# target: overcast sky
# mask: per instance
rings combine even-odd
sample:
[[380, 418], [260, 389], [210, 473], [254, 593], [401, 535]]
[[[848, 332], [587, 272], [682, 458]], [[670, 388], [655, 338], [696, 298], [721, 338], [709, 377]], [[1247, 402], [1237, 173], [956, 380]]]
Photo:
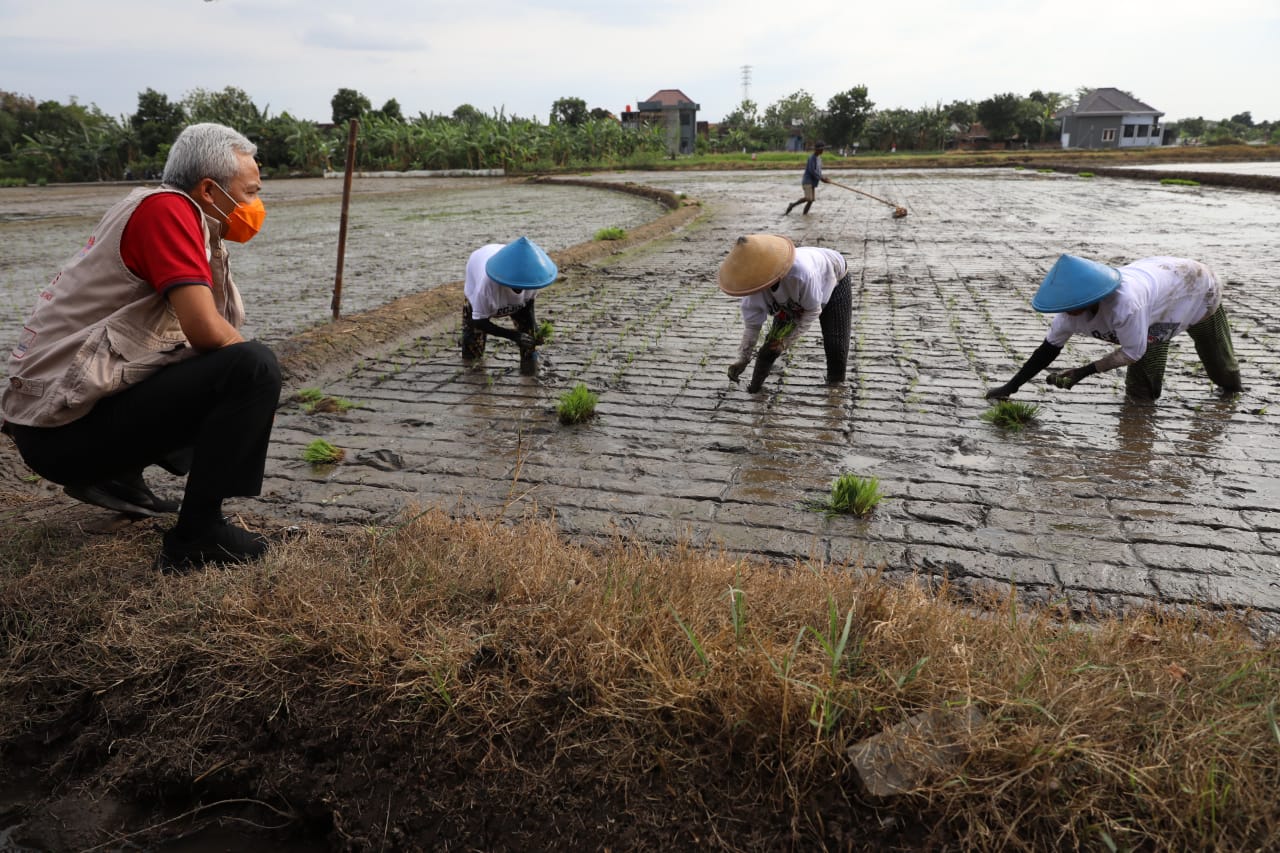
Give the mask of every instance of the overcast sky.
[[445, 3], [440, 0], [120, 0], [0, 0], [0, 90], [66, 103], [72, 96], [117, 117], [136, 111], [138, 93], [150, 87], [177, 101], [194, 88], [240, 87], [268, 112], [328, 122], [331, 98], [339, 87], [356, 88], [376, 107], [395, 97], [405, 114], [450, 113], [461, 103], [545, 121], [555, 99], [574, 96], [616, 113], [663, 88], [679, 88], [700, 106], [699, 119], [716, 122], [739, 105], [744, 93], [743, 66], [750, 66], [749, 95], [761, 108], [803, 88], [823, 107], [833, 94], [864, 84], [877, 108], [911, 108], [1039, 90], [1074, 94], [1079, 87], [1115, 86], [1164, 112], [1166, 121], [1187, 117], [1224, 118], [1248, 110], [1255, 120], [1280, 120], [1280, 0], [890, 0], [886, 2], [763, 3], [756, 0], [493, 0]]

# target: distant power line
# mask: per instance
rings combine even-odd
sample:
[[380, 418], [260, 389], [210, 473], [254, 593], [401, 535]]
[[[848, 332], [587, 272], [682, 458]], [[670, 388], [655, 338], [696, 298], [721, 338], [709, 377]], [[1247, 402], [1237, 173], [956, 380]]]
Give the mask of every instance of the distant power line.
[[745, 102], [749, 100], [749, 92], [751, 77], [752, 65], [741, 65], [742, 95], [742, 101]]

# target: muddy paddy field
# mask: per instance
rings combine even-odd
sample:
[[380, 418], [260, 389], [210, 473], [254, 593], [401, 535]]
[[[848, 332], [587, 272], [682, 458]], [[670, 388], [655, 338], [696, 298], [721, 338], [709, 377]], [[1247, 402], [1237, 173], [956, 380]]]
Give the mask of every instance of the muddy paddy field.
[[[392, 341], [297, 371], [287, 392], [308, 386], [359, 404], [347, 414], [309, 414], [285, 401], [277, 418], [264, 495], [237, 507], [283, 523], [388, 523], [410, 508], [549, 515], [573, 538], [621, 536], [662, 543], [684, 541], [785, 562], [813, 559], [970, 585], [1013, 585], [1029, 598], [1080, 612], [1154, 603], [1242, 607], [1264, 635], [1280, 625], [1280, 445], [1275, 429], [1280, 305], [1273, 278], [1280, 261], [1280, 204], [1273, 193], [1006, 169], [832, 172], [833, 179], [909, 208], [908, 217], [894, 220], [891, 206], [827, 185], [808, 216], [781, 213], [800, 192], [792, 172], [604, 174], [591, 177], [601, 184], [646, 184], [702, 202], [702, 218], [666, 237], [587, 264], [564, 263], [564, 278], [538, 296], [538, 316], [556, 325], [537, 377], [519, 376], [512, 346], [493, 340], [484, 362], [464, 368], [456, 349], [459, 303]], [[1068, 393], [1030, 382], [1018, 398], [1041, 406], [1035, 425], [1009, 434], [982, 420], [984, 390], [1007, 379], [1041, 340], [1048, 323], [1028, 303], [1045, 271], [1061, 251], [1118, 263], [1150, 254], [1178, 254], [1205, 260], [1220, 274], [1248, 389], [1234, 400], [1214, 393], [1187, 339], [1172, 348], [1164, 396], [1156, 407], [1126, 403], [1121, 371], [1090, 379]], [[344, 315], [458, 280], [472, 248], [526, 234], [554, 252], [587, 242], [602, 227], [633, 228], [666, 212], [654, 201], [605, 189], [496, 179], [356, 180], [344, 278]], [[736, 303], [715, 288], [715, 270], [737, 234], [767, 230], [844, 252], [853, 272], [855, 309], [849, 382], [826, 388], [817, 332], [779, 363], [761, 395], [750, 395], [724, 377], [741, 329]], [[249, 332], [274, 343], [328, 321], [341, 181], [267, 182], [267, 227], [232, 259], [249, 310]], [[13, 329], [54, 261], [77, 244], [121, 187], [0, 190], [0, 314]], [[806, 508], [842, 472], [878, 478], [886, 499], [867, 519], [827, 518]], [[596, 420], [572, 428], [557, 423], [558, 396], [580, 381], [601, 396]], [[318, 469], [302, 461], [302, 448], [318, 437], [346, 450], [343, 464]], [[1058, 363], [1083, 364], [1108, 350], [1077, 338]], [[176, 491], [157, 471], [158, 489]]]
[[[1007, 589], [1073, 616], [1143, 607], [1196, 605], [1238, 611], [1260, 638], [1280, 631], [1280, 440], [1277, 436], [1280, 314], [1273, 270], [1280, 268], [1280, 197], [1272, 193], [1008, 169], [830, 172], [832, 178], [909, 208], [909, 216], [894, 220], [890, 206], [826, 185], [808, 216], [781, 213], [799, 195], [798, 172], [630, 173], [591, 176], [599, 184], [644, 184], [700, 201], [702, 215], [667, 236], [583, 263], [565, 254], [564, 277], [537, 297], [538, 316], [556, 325], [536, 377], [520, 377], [513, 346], [494, 340], [483, 362], [464, 368], [458, 355], [458, 299], [383, 343], [331, 348], [328, 358], [300, 360], [277, 417], [264, 494], [227, 505], [266, 527], [386, 524], [433, 506], [458, 514], [549, 517], [572, 540], [630, 539], [664, 545], [685, 542], [786, 565], [815, 561], [977, 590]], [[1247, 391], [1227, 399], [1214, 392], [1185, 336], [1172, 347], [1163, 398], [1153, 407], [1126, 403], [1120, 372], [1090, 378], [1068, 393], [1030, 382], [1017, 397], [1041, 406], [1036, 424], [1010, 434], [982, 420], [985, 390], [1006, 380], [1043, 338], [1048, 322], [1028, 305], [1042, 276], [1062, 251], [1118, 263], [1150, 254], [1176, 254], [1204, 260], [1221, 276]], [[357, 181], [344, 280], [344, 305], [350, 314], [435, 287], [452, 295], [471, 249], [526, 234], [555, 253], [589, 241], [600, 227], [634, 228], [665, 214], [655, 201], [598, 188], [495, 179], [381, 180]], [[750, 395], [724, 377], [741, 329], [737, 304], [715, 288], [715, 270], [736, 236], [761, 230], [844, 252], [854, 278], [854, 322], [848, 383], [828, 389], [817, 331], [777, 365], [762, 394]], [[328, 320], [341, 186], [339, 181], [268, 182], [264, 234], [232, 256], [254, 333], [290, 352], [291, 338]], [[0, 316], [15, 330], [38, 289], [123, 188], [0, 190]], [[26, 479], [9, 446], [3, 491], [23, 495], [0, 508], [5, 527], [33, 517], [110, 533], [116, 522]], [[878, 478], [885, 500], [865, 519], [826, 517], [807, 508], [843, 472]], [[601, 395], [596, 419], [566, 428], [555, 417], [558, 397], [579, 381]], [[345, 414], [309, 414], [287, 395], [313, 387], [358, 404]], [[321, 437], [347, 451], [341, 464], [318, 468], [302, 461], [303, 447]], [[1108, 348], [1076, 339], [1065, 348], [1060, 367], [1095, 359]], [[156, 491], [177, 495], [180, 484], [154, 472]]]

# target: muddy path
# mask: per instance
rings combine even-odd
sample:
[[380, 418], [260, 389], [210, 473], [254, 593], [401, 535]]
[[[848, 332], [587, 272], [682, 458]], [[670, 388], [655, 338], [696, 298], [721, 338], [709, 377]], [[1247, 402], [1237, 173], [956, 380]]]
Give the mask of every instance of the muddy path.
[[[687, 541], [787, 563], [821, 559], [896, 576], [921, 575], [964, 588], [1008, 590], [1077, 614], [1153, 605], [1195, 604], [1247, 609], [1263, 634], [1280, 625], [1280, 443], [1274, 429], [1280, 306], [1271, 278], [1279, 258], [1280, 207], [1271, 193], [1007, 169], [830, 174], [833, 178], [908, 207], [909, 217], [894, 220], [889, 206], [828, 186], [808, 216], [781, 214], [800, 191], [793, 172], [596, 175], [596, 180], [644, 183], [703, 201], [707, 215], [667, 238], [592, 262], [567, 265], [565, 278], [538, 297], [538, 316], [556, 324], [538, 377], [520, 377], [512, 348], [497, 340], [478, 366], [464, 368], [456, 350], [458, 304], [442, 298], [438, 318], [327, 365], [312, 363], [294, 381], [359, 403], [345, 415], [311, 415], [287, 402], [278, 415], [263, 497], [235, 503], [249, 515], [309, 523], [384, 523], [415, 507], [442, 505], [455, 512], [550, 513], [573, 538], [629, 536], [660, 543]], [[1188, 340], [1180, 338], [1171, 351], [1164, 398], [1153, 408], [1126, 404], [1119, 373], [1091, 379], [1067, 393], [1029, 384], [1019, 397], [1042, 406], [1038, 424], [1009, 435], [981, 420], [985, 389], [1006, 379], [1041, 340], [1048, 322], [1029, 309], [1029, 299], [1051, 262], [1063, 251], [1119, 262], [1150, 254], [1180, 254], [1205, 260], [1222, 275], [1248, 392], [1223, 401], [1210, 389]], [[738, 233], [772, 231], [845, 252], [854, 275], [855, 310], [850, 379], [842, 389], [823, 387], [821, 345], [816, 332], [779, 365], [762, 395], [749, 395], [723, 377], [741, 328], [736, 303], [714, 287], [715, 269]], [[587, 198], [615, 196], [581, 186], [493, 189], [532, 234], [560, 225], [585, 235], [625, 217], [591, 212]], [[405, 210], [390, 201], [367, 233], [389, 235], [367, 275], [382, 293], [398, 278], [426, 281], [434, 264], [412, 252]], [[887, 498], [867, 519], [827, 518], [804, 507], [845, 472], [877, 477]], [[440, 200], [439, 212], [425, 201], [415, 216], [436, 218], [454, 253], [439, 281], [457, 278], [470, 245], [490, 239], [473, 202]], [[599, 417], [583, 426], [563, 427], [554, 414], [557, 397], [578, 381], [600, 394]], [[317, 437], [346, 449], [344, 463], [320, 470], [302, 462], [302, 449]], [[1106, 350], [1073, 340], [1061, 361], [1078, 365]], [[250, 310], [270, 318], [283, 308], [246, 286]], [[576, 194], [570, 202], [520, 198], [527, 191]], [[290, 322], [315, 322], [314, 311]]]

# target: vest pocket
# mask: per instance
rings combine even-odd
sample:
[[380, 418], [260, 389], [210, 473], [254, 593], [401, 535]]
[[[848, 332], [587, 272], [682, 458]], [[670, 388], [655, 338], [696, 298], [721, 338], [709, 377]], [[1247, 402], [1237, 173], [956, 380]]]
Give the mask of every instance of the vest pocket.
[[185, 338], [160, 336], [147, 333], [136, 335], [105, 324], [91, 333], [77, 353], [73, 364], [67, 374], [66, 405], [73, 407], [111, 395], [143, 380], [162, 367], [182, 359], [188, 349]]

